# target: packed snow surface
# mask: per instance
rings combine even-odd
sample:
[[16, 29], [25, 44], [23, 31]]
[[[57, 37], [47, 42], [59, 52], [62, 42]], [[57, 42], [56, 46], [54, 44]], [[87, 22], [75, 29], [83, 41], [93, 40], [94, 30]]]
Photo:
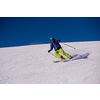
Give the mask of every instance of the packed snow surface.
[[[69, 53], [73, 58], [74, 59], [67, 62], [65, 62], [53, 63], [54, 60], [58, 60], [60, 59], [56, 58], [47, 51], [50, 49], [50, 44], [33, 45], [16, 47], [2, 48], [0, 48], [0, 84], [100, 84], [100, 41], [91, 41], [89, 42], [71, 42], [65, 43], [72, 46], [76, 48], [77, 49], [74, 49], [65, 45], [62, 43], [60, 43], [65, 52]], [[54, 50], [50, 52], [53, 54], [54, 54]]]

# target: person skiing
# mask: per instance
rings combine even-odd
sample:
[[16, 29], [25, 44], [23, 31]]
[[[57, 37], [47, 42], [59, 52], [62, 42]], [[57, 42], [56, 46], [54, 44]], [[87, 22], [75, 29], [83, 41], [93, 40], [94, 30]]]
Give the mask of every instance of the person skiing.
[[55, 51], [55, 55], [62, 60], [65, 59], [62, 55], [58, 54], [60, 53], [64, 55], [70, 59], [72, 59], [71, 55], [67, 54], [69, 53], [64, 52], [64, 51], [59, 43], [61, 41], [59, 40], [55, 40], [52, 36], [50, 39], [51, 41], [50, 46], [50, 50], [48, 50], [48, 53], [53, 50], [53, 47]]

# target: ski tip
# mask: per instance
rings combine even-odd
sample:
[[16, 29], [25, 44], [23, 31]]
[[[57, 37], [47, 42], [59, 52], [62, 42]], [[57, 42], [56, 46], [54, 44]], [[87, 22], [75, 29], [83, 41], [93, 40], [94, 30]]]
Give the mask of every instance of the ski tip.
[[53, 63], [59, 62], [57, 61], [53, 61]]
[[57, 61], [53, 61], [53, 63], [61, 62], [59, 60]]

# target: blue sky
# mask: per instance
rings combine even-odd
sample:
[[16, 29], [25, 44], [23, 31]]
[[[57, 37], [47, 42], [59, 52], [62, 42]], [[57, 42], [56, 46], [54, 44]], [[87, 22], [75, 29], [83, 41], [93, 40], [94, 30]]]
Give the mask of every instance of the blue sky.
[[71, 42], [88, 41], [100, 41], [100, 17], [0, 17], [0, 47], [7, 47], [20, 46], [34, 44], [43, 44], [50, 43], [50, 37], [54, 37], [56, 39], [61, 39], [62, 42]]

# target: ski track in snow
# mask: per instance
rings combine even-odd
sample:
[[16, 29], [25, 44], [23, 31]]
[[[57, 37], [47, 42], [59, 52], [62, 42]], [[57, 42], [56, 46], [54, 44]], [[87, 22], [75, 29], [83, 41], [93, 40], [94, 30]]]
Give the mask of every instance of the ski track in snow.
[[[89, 42], [75, 42], [65, 43], [72, 46], [76, 48], [77, 49], [73, 49], [67, 46], [63, 45], [63, 43], [61, 43], [62, 47], [64, 50], [66, 52], [72, 55], [73, 57], [73, 59], [67, 62], [65, 62], [53, 63], [53, 60], [59, 60], [47, 52], [49, 50], [50, 46], [49, 44], [36, 45], [22, 46], [18, 47], [0, 48], [0, 84], [100, 84], [100, 41], [91, 41]], [[52, 52], [54, 55], [54, 50]]]

